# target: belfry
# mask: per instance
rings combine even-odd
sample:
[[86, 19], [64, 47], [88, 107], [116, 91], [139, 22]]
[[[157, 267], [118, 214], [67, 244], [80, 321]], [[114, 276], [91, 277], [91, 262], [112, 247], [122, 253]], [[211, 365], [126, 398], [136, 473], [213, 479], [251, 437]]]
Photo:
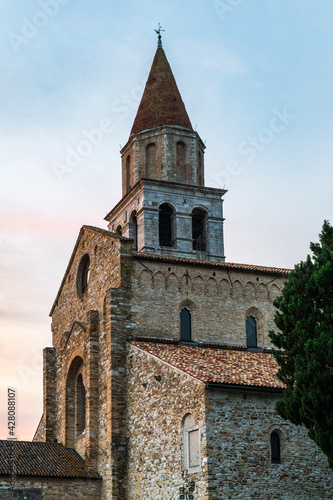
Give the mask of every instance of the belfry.
[[106, 217], [109, 231], [117, 232], [134, 240], [133, 246], [138, 252], [153, 253], [208, 260], [224, 261], [222, 198], [225, 190], [204, 187], [204, 145], [198, 133], [193, 129], [168, 61], [159, 38], [158, 46], [128, 141], [121, 151], [122, 163], [122, 199]]
[[[305, 429], [284, 421], [275, 411], [275, 404], [285, 388], [276, 375], [278, 367], [273, 356], [268, 332], [274, 328], [274, 299], [280, 294], [289, 269], [226, 262], [224, 254], [222, 198], [226, 190], [204, 187], [204, 144], [192, 126], [163, 48], [159, 25], [157, 49], [128, 141], [122, 149], [122, 198], [106, 217], [108, 230], [90, 226], [81, 228], [50, 313], [52, 320], [52, 347], [45, 348], [43, 354], [43, 413], [32, 443], [0, 441], [0, 498], [9, 499], [161, 500], [182, 499], [210, 500], [232, 498], [257, 499], [332, 498], [333, 477], [325, 456], [308, 437]], [[9, 489], [14, 476], [15, 490]]]

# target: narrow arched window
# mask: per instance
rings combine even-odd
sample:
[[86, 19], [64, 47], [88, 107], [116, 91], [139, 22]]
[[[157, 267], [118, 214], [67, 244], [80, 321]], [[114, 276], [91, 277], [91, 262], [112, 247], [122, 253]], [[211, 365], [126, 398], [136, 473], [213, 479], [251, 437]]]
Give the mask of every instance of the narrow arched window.
[[159, 242], [160, 246], [169, 247], [173, 247], [173, 229], [172, 225], [173, 219], [173, 208], [169, 205], [165, 203], [160, 206], [159, 217]]
[[131, 158], [129, 154], [126, 159], [126, 192], [127, 192], [131, 189], [130, 176], [130, 162]]
[[191, 342], [191, 314], [189, 310], [190, 309], [184, 308], [180, 311], [180, 341], [183, 342]]
[[116, 229], [116, 234], [119, 234], [117, 235], [122, 236], [122, 230], [121, 225], [118, 225]]
[[76, 385], [76, 435], [79, 436], [84, 432], [85, 428], [85, 397], [86, 391], [83, 383], [83, 379], [80, 373], [77, 378]]
[[202, 159], [202, 155], [200, 151], [198, 151], [198, 155], [197, 156], [198, 160], [197, 167], [197, 172], [198, 174], [197, 179], [198, 183], [200, 186], [203, 185], [203, 174]]
[[77, 275], [77, 290], [79, 294], [80, 295], [84, 294], [88, 286], [89, 279], [90, 273], [90, 259], [88, 254], [85, 254], [82, 258], [79, 265]]
[[256, 348], [257, 346], [257, 326], [255, 318], [252, 316], [248, 316], [246, 319], [246, 337], [247, 347], [250, 348]]
[[195, 250], [206, 251], [206, 240], [205, 229], [206, 213], [203, 209], [195, 208], [192, 212], [192, 231], [193, 249]]
[[186, 177], [186, 146], [184, 142], [180, 141], [176, 144], [177, 164], [177, 168], [181, 178], [185, 179]]
[[198, 425], [197, 426], [194, 419], [191, 414], [187, 414], [184, 418], [182, 424], [182, 431], [183, 447], [182, 454], [183, 470], [190, 472], [199, 472], [200, 470], [201, 462], [200, 429]]
[[152, 178], [154, 177], [154, 173], [156, 161], [156, 150], [155, 143], [150, 143], [146, 148], [146, 178]]
[[275, 431], [273, 431], [270, 436], [271, 452], [271, 463], [276, 464], [282, 463], [281, 462], [281, 455], [280, 442], [280, 438], [279, 434]]
[[130, 232], [129, 236], [132, 240], [133, 238], [133, 248], [136, 252], [137, 251], [138, 245], [137, 240], [138, 234], [137, 221], [137, 217], [136, 212], [133, 212], [130, 218], [130, 225], [129, 223]]

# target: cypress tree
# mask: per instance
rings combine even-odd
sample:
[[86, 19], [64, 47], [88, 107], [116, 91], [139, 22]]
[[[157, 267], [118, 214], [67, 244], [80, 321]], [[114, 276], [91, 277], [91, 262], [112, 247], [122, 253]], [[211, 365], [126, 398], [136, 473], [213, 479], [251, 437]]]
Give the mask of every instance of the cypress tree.
[[279, 331], [271, 331], [269, 335], [273, 343], [279, 349], [274, 351], [274, 355], [279, 365], [278, 376], [286, 386], [282, 399], [277, 402], [276, 410], [283, 418], [297, 425], [304, 425], [308, 430], [309, 437], [315, 441], [328, 458], [329, 465], [333, 470], [333, 227], [325, 220], [319, 238], [321, 243], [310, 243], [312, 256], [296, 265], [289, 275], [281, 294], [273, 303], [277, 308], [275, 316], [275, 323]]

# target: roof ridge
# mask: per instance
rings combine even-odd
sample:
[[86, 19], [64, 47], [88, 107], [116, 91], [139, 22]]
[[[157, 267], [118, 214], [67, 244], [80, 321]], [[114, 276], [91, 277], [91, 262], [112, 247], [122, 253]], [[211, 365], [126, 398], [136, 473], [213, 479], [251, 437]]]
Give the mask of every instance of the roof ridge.
[[213, 261], [208, 261], [175, 256], [169, 256], [144, 252], [133, 252], [133, 256], [138, 259], [152, 260], [170, 262], [180, 262], [188, 264], [210, 266], [236, 270], [246, 270], [250, 272], [266, 272], [272, 274], [282, 274], [286, 275], [290, 273], [292, 269], [247, 264], [229, 262]]

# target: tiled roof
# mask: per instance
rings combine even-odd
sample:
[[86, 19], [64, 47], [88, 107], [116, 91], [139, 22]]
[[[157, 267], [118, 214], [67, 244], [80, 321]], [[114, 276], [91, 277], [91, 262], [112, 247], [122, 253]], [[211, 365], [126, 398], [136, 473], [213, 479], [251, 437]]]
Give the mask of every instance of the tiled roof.
[[278, 366], [272, 354], [264, 352], [254, 352], [235, 350], [220, 348], [209, 348], [179, 344], [175, 344], [155, 343], [135, 340], [130, 343], [140, 349], [181, 370], [186, 373], [207, 384], [218, 384], [276, 389], [283, 389], [284, 385], [276, 376]]
[[168, 262], [181, 263], [211, 267], [219, 267], [223, 269], [245, 271], [261, 273], [288, 275], [291, 271], [290, 269], [282, 268], [270, 267], [246, 264], [226, 262], [208, 261], [186, 258], [173, 256], [169, 256], [147, 253], [133, 252], [133, 256], [138, 259], [145, 260], [157, 261], [162, 262]]
[[0, 476], [11, 475], [14, 465], [16, 475], [21, 476], [32, 476], [47, 477], [70, 478], [100, 479], [99, 473], [90, 473], [86, 470], [84, 461], [75, 450], [66, 448], [62, 445], [58, 443], [32, 442], [22, 441], [10, 441], [0, 440]]
[[172, 125], [181, 126], [193, 130], [187, 113], [167, 58], [162, 47], [159, 47], [156, 52], [144, 91], [131, 132], [131, 135], [148, 129], [165, 125]]

